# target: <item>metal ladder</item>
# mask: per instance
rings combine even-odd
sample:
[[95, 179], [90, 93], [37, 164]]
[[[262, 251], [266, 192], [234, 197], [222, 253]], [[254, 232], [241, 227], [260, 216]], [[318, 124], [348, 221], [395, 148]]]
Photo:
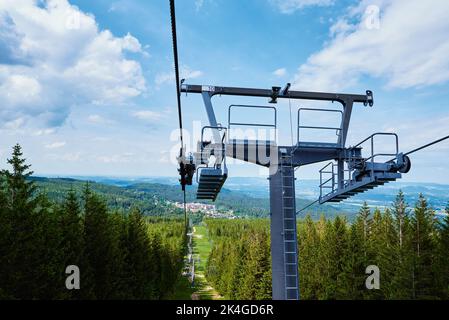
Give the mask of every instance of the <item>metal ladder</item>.
[[282, 184], [282, 200], [283, 228], [284, 232], [283, 236], [284, 248], [285, 288], [286, 288], [285, 297], [288, 300], [299, 300], [298, 267], [297, 240], [295, 202], [294, 177], [294, 169], [291, 154], [285, 153], [281, 154], [280, 165]]

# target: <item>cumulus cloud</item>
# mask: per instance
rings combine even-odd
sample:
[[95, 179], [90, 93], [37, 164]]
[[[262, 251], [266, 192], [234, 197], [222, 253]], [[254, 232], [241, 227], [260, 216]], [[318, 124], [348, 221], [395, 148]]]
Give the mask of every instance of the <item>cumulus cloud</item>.
[[[180, 78], [188, 80], [189, 79], [193, 79], [201, 77], [204, 73], [202, 71], [198, 70], [194, 70], [192, 69], [188, 66], [181, 66], [179, 72], [180, 70]], [[163, 85], [164, 84], [171, 83], [175, 81], [175, 76], [174, 71], [170, 72], [163, 72], [156, 75], [155, 82], [157, 86]]]
[[109, 124], [113, 123], [113, 121], [97, 114], [92, 114], [94, 115], [90, 115], [87, 117], [87, 121], [93, 124]]
[[45, 145], [45, 148], [48, 149], [55, 149], [64, 147], [66, 144], [67, 143], [63, 141], [61, 142], [56, 142]]
[[2, 0], [0, 4], [0, 98], [2, 102], [0, 113], [0, 126], [13, 121], [23, 120], [23, 124], [32, 119], [40, 123], [45, 127], [56, 127], [62, 124], [70, 112], [70, 108], [75, 105], [104, 104], [119, 104], [138, 96], [147, 89], [140, 65], [137, 61], [127, 58], [126, 52], [140, 53], [144, 54], [145, 50], [137, 39], [128, 33], [123, 37], [116, 37], [108, 30], [100, 30], [93, 16], [81, 11], [66, 0], [50, 0], [38, 2], [33, 0]]
[[201, 8], [202, 8], [204, 4], [204, 0], [195, 0], [195, 7], [198, 12]]
[[163, 113], [147, 110], [143, 110], [141, 111], [137, 111], [132, 114], [135, 117], [141, 120], [148, 121], [155, 121], [159, 120], [163, 117]]
[[330, 29], [331, 39], [325, 47], [311, 56], [300, 68], [294, 80], [294, 87], [306, 90], [340, 90], [357, 84], [362, 77], [366, 76], [384, 79], [387, 86], [393, 88], [399, 88], [422, 87], [446, 82], [449, 78], [449, 20], [446, 15], [449, 10], [449, 2], [442, 0], [437, 0], [430, 2], [415, 0], [403, 1], [380, 0], [376, 1], [363, 1], [356, 7], [351, 8], [346, 16], [337, 21]]
[[269, 0], [275, 5], [276, 5], [281, 12], [286, 14], [290, 14], [305, 7], [310, 6], [328, 6], [333, 4], [335, 0]]
[[272, 72], [272, 74], [277, 77], [283, 77], [287, 74], [287, 70], [284, 68], [280, 68], [276, 70]]

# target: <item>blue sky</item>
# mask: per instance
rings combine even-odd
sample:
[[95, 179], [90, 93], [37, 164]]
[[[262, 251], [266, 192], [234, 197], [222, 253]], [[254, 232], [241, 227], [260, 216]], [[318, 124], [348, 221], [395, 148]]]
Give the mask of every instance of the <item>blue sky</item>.
[[[0, 159], [3, 166], [13, 144], [19, 142], [37, 174], [137, 176], [171, 176], [176, 174], [176, 167], [170, 160], [172, 150], [176, 150], [177, 124], [168, 1], [158, 0], [87, 1], [83, 0], [20, 1], [2, 0], [0, 4], [0, 99], [3, 103], [0, 113]], [[355, 106], [347, 143], [353, 144], [374, 132], [389, 131], [399, 133], [401, 150], [405, 151], [449, 133], [449, 4], [443, 0], [434, 0], [432, 4], [418, 0], [407, 1], [257, 0], [177, 0], [179, 48], [182, 75], [190, 83], [268, 88], [290, 82], [299, 90], [330, 91], [362, 93], [367, 89], [374, 90], [375, 104], [373, 108]], [[404, 178], [408, 181], [449, 183], [449, 169], [445, 160], [449, 158], [449, 141], [413, 156], [412, 172]], [[194, 148], [193, 121], [208, 124], [200, 97], [183, 97], [184, 121], [188, 132], [188, 147]], [[268, 101], [217, 97], [214, 101], [219, 122], [227, 124], [227, 105], [234, 103], [258, 103], [266, 105]], [[289, 109], [287, 101], [278, 104], [280, 144], [290, 142]], [[236, 163], [229, 165], [232, 176], [256, 176], [266, 173], [253, 166]], [[299, 178], [316, 178], [319, 165], [299, 169]], [[296, 123], [297, 102], [292, 102], [293, 122]], [[262, 120], [257, 114], [248, 114], [248, 118]]]

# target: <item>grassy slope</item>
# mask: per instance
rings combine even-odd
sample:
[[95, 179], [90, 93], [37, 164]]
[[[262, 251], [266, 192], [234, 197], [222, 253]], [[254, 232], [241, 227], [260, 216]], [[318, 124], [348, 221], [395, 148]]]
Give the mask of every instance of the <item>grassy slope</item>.
[[[198, 294], [200, 300], [212, 300], [223, 299], [210, 285], [207, 281], [205, 277], [205, 268], [208, 256], [211, 250], [211, 244], [207, 234], [207, 230], [205, 226], [201, 225], [202, 226], [196, 226], [195, 229], [193, 243], [194, 241], [194, 252], [196, 263], [195, 276], [195, 280], [196, 294]], [[197, 263], [197, 257], [199, 260]]]

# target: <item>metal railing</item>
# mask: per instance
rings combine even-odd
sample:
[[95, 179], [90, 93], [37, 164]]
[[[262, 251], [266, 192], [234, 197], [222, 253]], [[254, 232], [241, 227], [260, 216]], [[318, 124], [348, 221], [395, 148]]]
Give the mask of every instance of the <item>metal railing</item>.
[[[228, 109], [228, 129], [230, 132], [231, 126], [239, 126], [258, 127], [262, 127], [273, 128], [275, 137], [274, 136], [274, 141], [277, 141], [277, 110], [275, 107], [269, 106], [265, 106], [245, 105], [230, 105]], [[274, 111], [274, 120], [273, 118], [274, 123], [273, 124], [269, 123], [252, 123], [236, 122], [232, 122], [231, 119], [231, 110], [237, 108], [244, 108], [265, 109], [270, 109]]]
[[223, 161], [226, 162], [226, 148], [227, 128], [222, 126], [204, 126], [201, 131], [201, 141], [200, 145], [201, 163], [203, 163], [203, 157], [204, 151], [207, 147], [204, 140], [204, 133], [206, 129], [216, 130], [220, 133], [222, 130], [224, 135], [220, 136], [221, 141], [215, 143], [221, 143], [221, 148], [216, 149], [218, 148], [215, 147], [211, 149], [209, 148], [207, 156], [208, 159], [213, 154], [216, 158], [216, 163], [214, 164], [218, 165], [222, 163]]
[[300, 141], [300, 130], [303, 129], [308, 129], [329, 130], [335, 130], [336, 132], [337, 137], [340, 137], [342, 133], [342, 128], [340, 127], [314, 126], [310, 126], [300, 125], [301, 115], [301, 111], [325, 112], [327, 112], [340, 113], [341, 117], [342, 120], [343, 116], [343, 111], [339, 110], [326, 109], [314, 108], [300, 108], [298, 109], [298, 113], [297, 140], [298, 144]]
[[[335, 191], [335, 177], [334, 166], [335, 166], [334, 162], [330, 162], [325, 166], [319, 170], [320, 176], [320, 186], [319, 184], [320, 192], [320, 198], [324, 197], [323, 196], [323, 189], [330, 189], [332, 190], [324, 195], [326, 195], [331, 193]], [[323, 180], [323, 175], [327, 175], [330, 174], [330, 178], [329, 178], [324, 181]], [[328, 167], [330, 167], [330, 171], [328, 171]], [[328, 184], [331, 183], [330, 185]]]
[[[357, 157], [353, 156], [353, 152], [348, 153], [350, 154], [348, 162], [351, 170], [354, 171], [354, 166], [356, 162], [362, 162], [364, 163], [371, 162], [371, 176], [374, 176], [374, 161], [376, 157], [384, 156], [387, 157], [393, 156], [396, 158], [399, 153], [399, 145], [398, 136], [396, 133], [384, 132], [378, 132], [371, 135], [357, 144], [353, 146], [349, 149], [351, 151], [355, 149], [359, 148], [364, 144], [369, 141], [370, 149], [370, 156], [367, 158], [363, 158], [363, 156]], [[376, 154], [374, 148], [375, 144], [374, 139], [377, 136], [391, 136], [395, 138], [395, 153], [385, 153], [381, 152]]]
[[[371, 162], [370, 174], [371, 172], [371, 177], [374, 177], [374, 168], [375, 158], [382, 156], [388, 157], [393, 156], [396, 158], [399, 153], [399, 143], [397, 134], [393, 133], [379, 132], [371, 135], [355, 145], [349, 148], [349, 157], [345, 161], [347, 164], [347, 168], [342, 170], [343, 172], [342, 183], [344, 187], [350, 186], [354, 181], [352, 175], [357, 168], [357, 162], [362, 163], [362, 167], [365, 162]], [[329, 195], [337, 190], [338, 182], [338, 169], [334, 169], [339, 165], [333, 162], [330, 162], [319, 170], [320, 176], [320, 198]], [[382, 153], [384, 152], [375, 153], [375, 136], [393, 136], [395, 139], [395, 153]], [[369, 156], [364, 159], [362, 155], [358, 156], [355, 156], [356, 152], [352, 152], [360, 148], [364, 143], [369, 142], [370, 148]], [[328, 188], [330, 192], [325, 192]]]

